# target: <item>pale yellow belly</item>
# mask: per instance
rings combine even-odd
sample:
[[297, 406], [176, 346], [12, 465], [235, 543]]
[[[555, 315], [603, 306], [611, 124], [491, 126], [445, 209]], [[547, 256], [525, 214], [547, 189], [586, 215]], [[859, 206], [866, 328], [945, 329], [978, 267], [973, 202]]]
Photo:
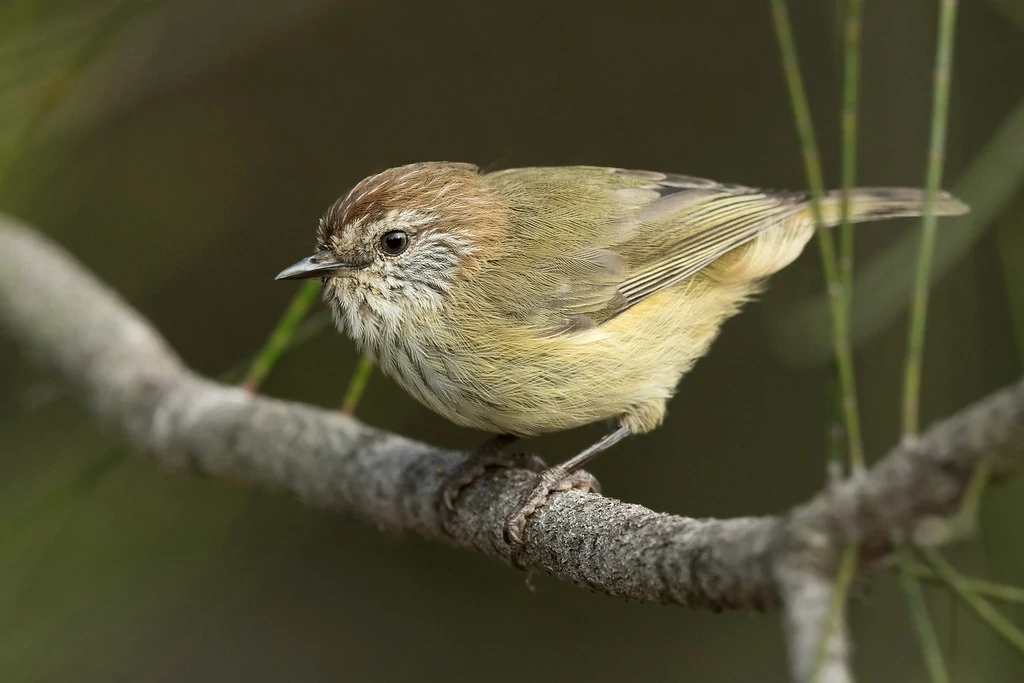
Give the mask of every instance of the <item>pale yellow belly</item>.
[[410, 378], [409, 373], [384, 370], [424, 404], [458, 424], [492, 432], [527, 436], [563, 430], [608, 418], [617, 418], [637, 432], [649, 431], [661, 422], [666, 401], [673, 395], [680, 378], [708, 348], [724, 319], [733, 314], [752, 289], [749, 285], [715, 286], [695, 279], [649, 298], [597, 328], [545, 338], [528, 329], [490, 329], [455, 343], [446, 338], [442, 344], [425, 336], [421, 353], [428, 358], [430, 381]]

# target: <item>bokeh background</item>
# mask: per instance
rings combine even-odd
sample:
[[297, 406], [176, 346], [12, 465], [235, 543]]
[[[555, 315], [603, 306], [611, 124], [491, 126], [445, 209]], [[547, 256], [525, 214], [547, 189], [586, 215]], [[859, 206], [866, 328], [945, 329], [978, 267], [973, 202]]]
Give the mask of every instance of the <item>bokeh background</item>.
[[[585, 163], [673, 171], [768, 187], [806, 186], [766, 1], [520, 2], [267, 0], [2, 0], [0, 7], [0, 209], [33, 223], [62, 243], [153, 321], [191, 366], [214, 376], [257, 350], [296, 288], [271, 277], [311, 248], [316, 219], [332, 200], [365, 175], [409, 161], [447, 159], [494, 166]], [[385, 681], [488, 680], [786, 681], [784, 646], [776, 614], [714, 614], [626, 603], [538, 576], [531, 592], [519, 571], [444, 545], [389, 535], [358, 521], [307, 510], [290, 499], [165, 473], [119, 449], [62, 390], [0, 340], [0, 678], [4, 681]], [[691, 517], [780, 513], [822, 486], [831, 425], [828, 323], [822, 312], [820, 261], [813, 247], [737, 319], [682, 384], [664, 429], [616, 448], [592, 468], [611, 495]], [[925, 366], [923, 421], [947, 414], [1020, 375], [1024, 346], [1024, 6], [1020, 0], [976, 0], [961, 6], [953, 81], [946, 181], [976, 207], [971, 216], [943, 223]], [[937, 3], [927, 0], [865, 3], [859, 180], [863, 184], [924, 184]], [[914, 259], [912, 221], [860, 226], [857, 253], [866, 285], [857, 300], [857, 361], [867, 445], [874, 459], [896, 440], [906, 325], [903, 303]], [[834, 2], [792, 0], [793, 20], [829, 181], [837, 184], [842, 8]], [[896, 581], [883, 574], [851, 608], [858, 671], [869, 681], [924, 681], [918, 649]], [[942, 644], [956, 681], [1024, 681], [1024, 662], [940, 587], [927, 589]], [[964, 572], [1024, 584], [1024, 486], [995, 489], [985, 500], [979, 536], [949, 552]], [[338, 406], [357, 358], [350, 342], [327, 331], [284, 358], [262, 390], [267, 394]], [[374, 375], [357, 413], [369, 423], [443, 446], [469, 447], [483, 436], [453, 427], [416, 404], [387, 379]], [[602, 427], [540, 438], [531, 445], [554, 461], [592, 440]]]

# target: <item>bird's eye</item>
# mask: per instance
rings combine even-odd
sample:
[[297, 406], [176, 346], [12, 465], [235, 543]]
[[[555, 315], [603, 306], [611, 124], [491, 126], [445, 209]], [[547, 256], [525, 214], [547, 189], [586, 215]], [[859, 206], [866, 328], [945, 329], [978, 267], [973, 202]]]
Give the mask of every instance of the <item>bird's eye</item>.
[[393, 256], [400, 254], [405, 251], [409, 244], [409, 237], [406, 232], [399, 230], [386, 232], [380, 239], [380, 248], [385, 254]]

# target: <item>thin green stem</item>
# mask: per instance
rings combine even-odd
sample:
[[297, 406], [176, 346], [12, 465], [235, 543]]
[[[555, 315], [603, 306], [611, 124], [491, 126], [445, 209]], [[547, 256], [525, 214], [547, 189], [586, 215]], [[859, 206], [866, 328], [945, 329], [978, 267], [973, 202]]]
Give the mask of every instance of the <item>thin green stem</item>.
[[926, 549], [920, 551], [937, 575], [952, 588], [959, 598], [970, 607], [972, 611], [1005, 640], [1009, 644], [1024, 655], [1024, 632], [992, 606], [987, 600], [968, 588], [964, 577], [958, 572], [937, 552]]
[[[775, 30], [801, 147], [807, 179], [811, 192], [811, 209], [817, 229], [832, 317], [832, 335], [839, 380], [840, 404], [851, 468], [856, 473], [864, 470], [864, 460], [852, 352], [849, 340], [849, 297], [844, 291], [844, 283], [838, 266], [833, 236], [825, 226], [821, 204], [825, 193], [822, 169], [787, 6], [785, 0], [770, 0]], [[844, 552], [843, 560], [833, 590], [827, 624], [823, 625], [812, 670], [812, 680], [818, 680], [824, 658], [824, 650], [833, 632], [839, 625], [859, 554], [856, 545], [850, 544]]]
[[846, 431], [843, 426], [844, 417], [842, 407], [843, 396], [837, 375], [830, 378], [828, 395], [826, 435], [827, 439], [827, 458], [829, 466], [828, 477], [829, 481], [833, 482], [841, 480], [844, 474], [844, 457], [848, 450], [846, 443]]
[[929, 292], [929, 278], [935, 249], [936, 217], [934, 210], [935, 198], [941, 185], [947, 133], [948, 107], [957, 5], [957, 0], [941, 0], [934, 78], [932, 114], [922, 234], [911, 303], [907, 356], [905, 364], [902, 409], [902, 427], [905, 437], [918, 433], [921, 374]]
[[814, 683], [819, 683], [823, 670], [823, 666], [826, 659], [827, 645], [832, 633], [836, 632], [843, 618], [847, 596], [858, 566], [859, 548], [856, 544], [849, 544], [844, 551], [830, 599], [829, 608], [821, 635], [816, 645], [814, 660], [812, 667], [810, 680]]
[[901, 585], [907, 599], [908, 607], [921, 650], [932, 683], [948, 683], [949, 677], [943, 658], [935, 628], [930, 616], [920, 583], [917, 576], [911, 551], [905, 546], [899, 545], [895, 550]]
[[[304, 344], [312, 339], [323, 330], [329, 328], [331, 323], [331, 317], [329, 311], [310, 316], [295, 327], [294, 332], [282, 352], [286, 353]], [[227, 383], [241, 383], [263, 349], [238, 362], [231, 368], [218, 376], [218, 380]]]
[[[906, 438], [918, 432], [921, 373], [929, 287], [929, 279], [935, 248], [936, 219], [934, 203], [941, 184], [947, 128], [949, 92], [957, 0], [941, 0], [937, 50], [934, 76], [932, 118], [929, 148], [923, 227], [911, 304], [908, 344], [904, 378], [902, 409], [902, 431]], [[898, 547], [901, 577], [914, 617], [915, 625], [933, 680], [944, 681], [949, 679], [943, 666], [940, 671], [941, 655], [921, 592], [920, 584], [912, 569], [912, 562], [907, 549]]]
[[843, 284], [838, 268], [835, 245], [831, 232], [823, 227], [822, 199], [824, 195], [824, 181], [810, 113], [785, 0], [770, 0], [775, 29], [801, 145], [808, 183], [811, 191], [811, 208], [817, 227], [832, 316], [833, 343], [842, 395], [841, 402], [851, 465], [855, 472], [865, 469], [852, 353], [849, 338], [849, 318]]
[[296, 329], [308, 312], [319, 295], [320, 283], [316, 278], [304, 282], [289, 304], [281, 318], [257, 356], [241, 385], [251, 391], [256, 391], [269, 374], [273, 367], [288, 348]]
[[[1007, 603], [1024, 605], [1024, 588], [1012, 585], [1001, 584], [981, 579], [965, 577], [961, 575], [960, 584], [966, 590], [983, 597]], [[923, 564], [915, 564], [912, 571], [916, 577], [926, 581], [938, 583], [947, 583], [939, 573]]]
[[971, 534], [977, 529], [981, 500], [990, 478], [992, 462], [990, 458], [984, 458], [973, 472], [966, 488], [965, 493], [958, 512], [949, 522], [952, 532], [966, 535]]
[[360, 356], [350, 381], [344, 397], [341, 409], [345, 414], [353, 415], [362, 397], [363, 393], [372, 373], [374, 366], [373, 361], [366, 356]]
[[[786, 78], [801, 146], [808, 182], [811, 192], [811, 201], [812, 211], [818, 226], [823, 225], [821, 201], [824, 194], [823, 175], [812, 122], [790, 22], [786, 0], [770, 0], [777, 40], [778, 41], [784, 74]], [[830, 267], [835, 268], [835, 258], [832, 252]], [[829, 248], [835, 251], [829, 236]]]
[[856, 158], [858, 121], [857, 116], [857, 105], [859, 94], [859, 60], [863, 2], [859, 0], [846, 0], [847, 5], [843, 31], [844, 41], [844, 63], [843, 94], [841, 118], [842, 148], [842, 191], [840, 203], [841, 218], [838, 268], [846, 297], [847, 314], [852, 315], [854, 256], [854, 234], [850, 210], [850, 199], [856, 176]]

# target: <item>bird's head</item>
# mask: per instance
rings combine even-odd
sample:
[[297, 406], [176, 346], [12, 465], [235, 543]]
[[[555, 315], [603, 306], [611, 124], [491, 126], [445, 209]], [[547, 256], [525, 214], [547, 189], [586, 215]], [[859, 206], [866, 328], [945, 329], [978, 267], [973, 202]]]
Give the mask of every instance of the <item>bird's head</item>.
[[442, 162], [412, 164], [390, 169], [365, 179], [332, 205], [319, 222], [316, 252], [282, 271], [276, 279], [322, 278], [325, 299], [351, 331], [352, 315], [373, 315], [397, 323], [403, 318], [441, 307], [457, 281], [478, 267], [502, 221], [501, 208], [473, 165]]

